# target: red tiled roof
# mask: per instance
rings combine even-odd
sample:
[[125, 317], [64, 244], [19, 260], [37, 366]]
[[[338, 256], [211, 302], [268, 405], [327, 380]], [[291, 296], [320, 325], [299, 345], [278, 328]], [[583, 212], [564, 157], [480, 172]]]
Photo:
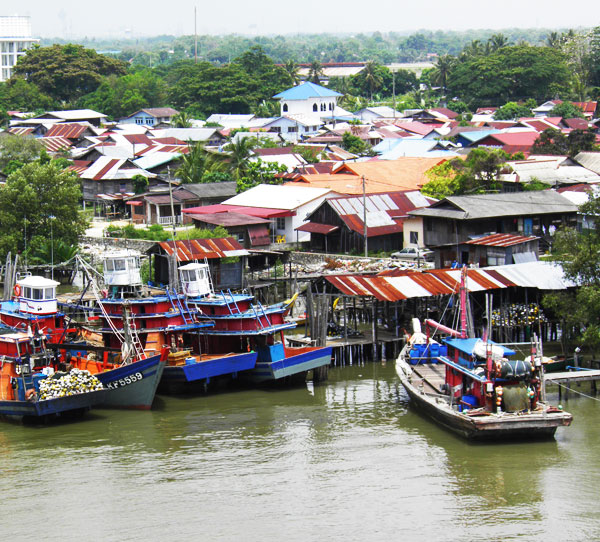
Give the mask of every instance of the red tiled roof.
[[580, 108], [583, 112], [583, 113], [594, 114], [596, 111], [597, 106], [597, 102], [595, 101], [588, 101], [586, 102], [572, 102], [575, 106]]
[[568, 119], [563, 119], [563, 121], [568, 128], [573, 129], [587, 130], [589, 126], [587, 120], [578, 118], [570, 118]]

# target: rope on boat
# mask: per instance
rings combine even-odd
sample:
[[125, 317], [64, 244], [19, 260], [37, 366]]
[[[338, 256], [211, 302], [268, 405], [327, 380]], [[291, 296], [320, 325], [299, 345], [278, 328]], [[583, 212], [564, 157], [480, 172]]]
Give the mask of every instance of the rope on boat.
[[590, 399], [600, 402], [600, 399], [575, 390], [557, 382], [553, 382], [553, 384], [557, 384], [556, 385], [566, 389], [570, 392], [572, 392]]

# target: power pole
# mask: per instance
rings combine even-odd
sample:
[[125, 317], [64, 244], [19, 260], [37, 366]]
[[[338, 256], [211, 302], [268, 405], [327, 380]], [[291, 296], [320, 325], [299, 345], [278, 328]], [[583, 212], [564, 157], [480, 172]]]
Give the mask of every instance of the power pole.
[[366, 194], [365, 177], [363, 174], [362, 178], [363, 198], [363, 207], [364, 237], [364, 256], [368, 258], [368, 242], [367, 219], [366, 198]]

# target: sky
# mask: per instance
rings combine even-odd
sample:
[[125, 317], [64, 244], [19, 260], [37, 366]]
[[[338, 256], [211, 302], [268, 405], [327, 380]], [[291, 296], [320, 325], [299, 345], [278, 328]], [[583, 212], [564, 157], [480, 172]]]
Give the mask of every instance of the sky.
[[30, 15], [33, 36], [46, 38], [55, 37], [70, 39], [85, 37], [132, 38], [165, 34], [182, 35], [194, 34], [194, 7], [197, 7], [197, 30], [199, 34], [242, 34], [249, 35], [266, 34], [386, 32], [411, 32], [419, 29], [438, 30], [497, 29], [516, 27], [570, 28], [600, 26], [600, 10], [597, 0], [571, 0], [567, 3], [562, 0], [505, 0], [501, 2], [488, 0], [427, 0], [423, 1], [391, 0], [379, 0], [372, 4], [363, 0], [346, 0], [342, 1], [302, 0], [295, 2], [285, 2], [270, 0], [226, 0], [221, 2], [193, 0], [146, 0], [142, 2], [107, 0], [97, 3], [84, 2], [80, 0], [23, 0], [11, 4], [11, 12], [0, 9], [0, 15]]

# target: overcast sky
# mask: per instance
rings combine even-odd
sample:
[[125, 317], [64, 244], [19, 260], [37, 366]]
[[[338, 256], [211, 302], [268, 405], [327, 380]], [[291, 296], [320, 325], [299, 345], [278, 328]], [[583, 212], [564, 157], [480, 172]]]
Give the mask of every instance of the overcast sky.
[[552, 28], [600, 26], [600, 3], [596, 0], [518, 0], [505, 0], [501, 2], [488, 0], [423, 0], [419, 1], [381, 0], [371, 2], [355, 0], [334, 1], [308, 0], [285, 2], [270, 0], [233, 0], [202, 2], [198, 0], [146, 0], [142, 2], [107, 0], [100, 2], [85, 2], [81, 0], [23, 0], [11, 4], [11, 12], [0, 9], [0, 15], [30, 15], [34, 37], [130, 37], [166, 34], [194, 34], [194, 6], [198, 6], [197, 26], [199, 34], [287, 34], [317, 32], [333, 32], [412, 31], [420, 29], [462, 30], [476, 28], [543, 27]]

